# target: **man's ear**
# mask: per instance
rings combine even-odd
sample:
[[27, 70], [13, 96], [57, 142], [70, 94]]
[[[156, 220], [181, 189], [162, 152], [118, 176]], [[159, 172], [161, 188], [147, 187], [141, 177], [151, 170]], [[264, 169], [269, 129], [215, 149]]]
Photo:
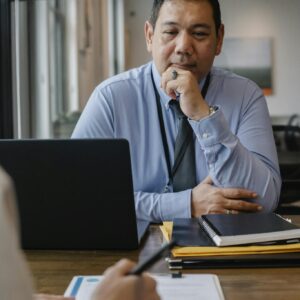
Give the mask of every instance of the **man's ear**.
[[146, 42], [148, 52], [151, 53], [152, 51], [152, 43], [154, 31], [154, 29], [152, 25], [149, 21], [146, 21], [144, 26], [144, 30]]
[[220, 54], [222, 49], [223, 42], [224, 36], [224, 26], [222, 23], [218, 31], [217, 41], [216, 52], [215, 54], [216, 56]]

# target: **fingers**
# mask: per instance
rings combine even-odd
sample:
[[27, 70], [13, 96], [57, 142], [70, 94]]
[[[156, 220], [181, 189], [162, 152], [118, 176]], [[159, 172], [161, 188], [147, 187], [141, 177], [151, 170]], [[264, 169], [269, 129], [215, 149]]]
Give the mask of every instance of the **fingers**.
[[161, 299], [157, 292], [156, 291], [148, 295], [145, 295], [148, 297], [142, 299], [149, 300], [159, 300]]
[[[254, 192], [249, 190], [236, 188], [225, 188], [220, 190], [224, 198], [228, 199], [227, 202], [224, 207], [225, 209], [240, 212], [238, 211], [247, 212], [257, 212], [262, 210], [264, 208], [258, 204], [243, 200], [244, 199], [255, 199], [258, 195]], [[230, 200], [233, 199], [235, 200]]]
[[143, 281], [143, 285], [145, 290], [148, 291], [152, 291], [156, 290], [156, 282], [152, 277], [147, 274], [143, 274], [141, 277], [141, 278]]
[[150, 300], [158, 300], [159, 296], [156, 290], [156, 283], [153, 278], [146, 274], [142, 274], [141, 276], [126, 275], [131, 271], [135, 264], [127, 259], [122, 259], [113, 266], [106, 270], [104, 278], [94, 291], [92, 299], [122, 299], [135, 300], [139, 299]]
[[262, 210], [262, 206], [256, 203], [252, 203], [247, 201], [239, 200], [227, 200], [225, 205], [223, 207], [228, 210], [234, 211], [251, 212], [257, 212]]
[[[161, 81], [161, 85], [162, 89], [166, 90], [167, 86], [167, 85], [170, 81], [174, 81], [177, 80], [180, 75], [181, 70], [174, 68], [168, 68], [162, 75]], [[176, 76], [174, 76], [174, 75], [176, 71]]]
[[223, 212], [225, 214], [239, 214], [239, 211], [234, 210], [230, 209], [224, 209]]
[[125, 275], [131, 271], [132, 269], [136, 264], [133, 262], [127, 259], [122, 259], [119, 261], [114, 265], [108, 268], [104, 273], [104, 275], [109, 276], [120, 276]]
[[160, 298], [157, 292], [156, 287], [156, 282], [152, 277], [147, 274], [144, 274], [138, 279], [142, 281], [142, 284], [138, 285], [141, 287], [143, 297], [139, 297], [142, 299], [153, 300], [159, 300]]
[[168, 72], [168, 73], [165, 77], [162, 77], [162, 80], [161, 85], [163, 89], [168, 96], [173, 99], [177, 99], [176, 98], [178, 94], [177, 91], [179, 83], [180, 78], [178, 78], [179, 74], [175, 80], [169, 73], [171, 73], [172, 72]]
[[228, 210], [231, 214], [235, 214], [239, 212], [258, 212], [262, 210], [263, 208], [262, 206], [256, 203], [250, 202], [242, 199], [254, 199], [258, 196], [257, 195], [256, 193], [249, 190], [244, 189], [232, 188], [224, 188], [220, 189], [217, 190], [220, 194], [219, 203], [222, 208], [221, 214], [222, 213], [227, 213], [228, 215]]
[[238, 200], [231, 200], [233, 201], [231, 205], [215, 202], [217, 203], [212, 203], [208, 206], [204, 212], [200, 213], [196, 212], [195, 216], [198, 216], [204, 214], [234, 214], [232, 215], [238, 214], [243, 212], [246, 213], [255, 213], [260, 211], [263, 209], [260, 205], [251, 203], [249, 203], [253, 205], [247, 205], [250, 204], [243, 200], [244, 204], [243, 205], [239, 204], [237, 206], [235, 202]]
[[171, 67], [170, 66], [162, 75], [161, 82], [161, 86], [168, 96], [169, 96], [173, 99], [176, 99], [178, 93], [181, 93], [182, 86], [188, 84], [183, 82], [187, 81], [186, 80], [184, 75], [189, 75], [189, 72], [186, 71], [182, 69]]
[[236, 188], [224, 188], [222, 189], [221, 190], [222, 194], [225, 198], [236, 199], [253, 199], [257, 197], [257, 194], [254, 192], [249, 190]]
[[199, 120], [203, 117], [208, 115], [209, 109], [208, 105], [203, 98], [200, 91], [198, 82], [194, 74], [189, 69], [169, 67], [162, 75], [161, 82], [161, 86], [165, 93], [169, 95], [172, 99], [176, 99], [180, 94], [180, 106], [183, 113], [188, 117], [192, 119]]
[[222, 198], [218, 198], [220, 199], [213, 199], [209, 205], [208, 204], [208, 209], [205, 214], [211, 213], [218, 214], [237, 214], [241, 212], [257, 212], [262, 211], [263, 207], [256, 203], [252, 203], [247, 201], [241, 200], [234, 200]]
[[204, 214], [236, 214], [240, 212], [258, 212], [262, 211], [263, 207], [252, 200], [258, 196], [255, 192], [244, 189], [236, 188], [218, 188], [212, 185], [212, 179], [208, 176], [198, 185], [192, 190], [191, 203], [191, 213], [193, 217], [198, 217]]

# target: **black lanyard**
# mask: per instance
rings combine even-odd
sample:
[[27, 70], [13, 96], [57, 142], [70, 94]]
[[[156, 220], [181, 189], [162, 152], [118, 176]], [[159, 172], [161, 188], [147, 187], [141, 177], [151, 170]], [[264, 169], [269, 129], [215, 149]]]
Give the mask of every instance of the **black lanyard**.
[[[166, 133], [164, 123], [162, 110], [161, 108], [160, 97], [155, 84], [153, 76], [153, 72], [151, 70], [151, 75], [152, 83], [154, 88], [156, 100], [157, 110], [159, 119], [161, 135], [164, 149], [165, 157], [167, 165], [169, 177], [169, 181], [168, 184], [172, 182], [173, 175], [170, 158], [169, 149], [167, 141]], [[209, 73], [206, 78], [203, 88], [201, 92], [202, 93], [202, 97], [205, 98], [209, 87], [210, 81], [210, 73]], [[178, 164], [175, 160], [174, 165], [175, 166]]]

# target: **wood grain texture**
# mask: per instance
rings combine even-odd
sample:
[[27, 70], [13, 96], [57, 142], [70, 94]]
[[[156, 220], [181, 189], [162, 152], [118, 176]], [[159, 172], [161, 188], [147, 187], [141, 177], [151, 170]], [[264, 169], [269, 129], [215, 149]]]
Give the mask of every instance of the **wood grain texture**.
[[[26, 251], [25, 254], [33, 274], [37, 292], [56, 294], [63, 294], [73, 276], [78, 275], [91, 275], [102, 274], [105, 269], [113, 264], [123, 257], [138, 261], [149, 255], [162, 244], [163, 239], [158, 226], [151, 226], [150, 231], [139, 250], [129, 251]], [[186, 271], [186, 273], [212, 273], [218, 275], [223, 289], [224, 293], [226, 299], [264, 299], [281, 300], [300, 299], [300, 268], [257, 268], [253, 269], [215, 269], [191, 271]], [[166, 262], [162, 259], [149, 271], [153, 273], [168, 273], [168, 268]], [[300, 225], [300, 216], [290, 216], [294, 223]]]

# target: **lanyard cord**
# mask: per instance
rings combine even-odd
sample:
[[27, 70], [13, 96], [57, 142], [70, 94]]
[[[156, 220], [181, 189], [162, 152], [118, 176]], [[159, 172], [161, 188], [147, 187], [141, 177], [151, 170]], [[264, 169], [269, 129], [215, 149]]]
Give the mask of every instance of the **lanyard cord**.
[[[165, 157], [167, 165], [169, 177], [169, 182], [170, 184], [173, 180], [174, 169], [172, 173], [172, 171], [170, 157], [168, 144], [167, 141], [166, 132], [164, 124], [163, 116], [162, 111], [160, 100], [160, 96], [158, 92], [154, 81], [152, 69], [151, 72], [151, 78], [155, 93], [157, 110], [159, 119], [160, 128], [161, 134], [164, 150]], [[201, 91], [203, 98], [205, 98], [209, 87], [210, 81], [210, 73], [209, 73], [206, 78], [202, 91]], [[174, 166], [178, 165], [178, 164], [175, 160], [174, 165]]]

